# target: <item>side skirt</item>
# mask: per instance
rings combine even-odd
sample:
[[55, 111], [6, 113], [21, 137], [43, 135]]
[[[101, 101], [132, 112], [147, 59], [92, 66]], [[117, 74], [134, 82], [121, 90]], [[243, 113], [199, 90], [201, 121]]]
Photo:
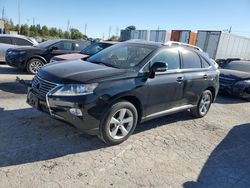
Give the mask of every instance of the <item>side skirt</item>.
[[196, 105], [194, 105], [188, 104], [190, 105], [179, 106], [181, 107], [176, 107], [166, 110], [158, 112], [157, 113], [151, 114], [145, 117], [142, 117], [141, 123], [142, 122], [143, 122], [159, 117], [172, 114], [178, 112], [190, 109], [196, 107]]

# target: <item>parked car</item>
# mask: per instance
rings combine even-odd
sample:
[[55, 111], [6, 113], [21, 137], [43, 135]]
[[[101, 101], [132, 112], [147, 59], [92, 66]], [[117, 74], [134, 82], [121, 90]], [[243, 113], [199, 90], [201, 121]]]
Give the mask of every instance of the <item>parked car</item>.
[[75, 60], [80, 59], [84, 60], [90, 56], [91, 56], [95, 54], [108, 47], [109, 47], [114, 44], [117, 44], [117, 42], [107, 41], [103, 41], [105, 42], [97, 42], [90, 45], [85, 48], [79, 53], [66, 54], [64, 55], [55, 56], [52, 58], [51, 58], [50, 62], [62, 61], [67, 60]]
[[186, 110], [190, 110], [195, 117], [203, 117], [208, 113], [211, 103], [215, 100], [219, 87], [219, 71], [207, 56], [202, 52], [190, 47], [171, 45], [166, 45], [154, 42], [138, 41], [130, 41], [128, 42], [123, 42], [105, 49], [89, 58], [84, 63], [81, 61], [52, 63], [40, 69], [34, 78], [27, 94], [27, 103], [41, 111], [49, 113], [53, 117], [57, 118], [70, 123], [82, 130], [90, 134], [96, 134], [105, 142], [109, 144], [118, 144], [126, 140], [133, 132], [137, 124], [144, 121], [161, 116]]
[[5, 62], [5, 56], [6, 52], [9, 48], [13, 48], [23, 46], [31, 46], [36, 45], [38, 44], [36, 40], [32, 38], [20, 35], [16, 35], [0, 34], [0, 62]]
[[231, 61], [242, 60], [239, 58], [229, 58], [225, 59], [217, 59], [215, 60], [219, 67], [222, 67], [226, 64], [230, 63]]
[[11, 66], [16, 67], [20, 69], [27, 70], [29, 73], [36, 74], [39, 69], [44, 65], [48, 63], [49, 63], [51, 58], [57, 55], [79, 52], [84, 48], [90, 43], [89, 41], [60, 39], [52, 39], [47, 41], [46, 41], [32, 47], [23, 47], [12, 49], [8, 49], [6, 53], [6, 63]]
[[220, 92], [225, 93], [239, 97], [240, 97], [249, 101], [250, 101], [250, 61], [245, 61], [242, 60], [238, 61], [233, 61], [229, 63], [223, 65], [220, 70], [221, 74], [220, 75]]

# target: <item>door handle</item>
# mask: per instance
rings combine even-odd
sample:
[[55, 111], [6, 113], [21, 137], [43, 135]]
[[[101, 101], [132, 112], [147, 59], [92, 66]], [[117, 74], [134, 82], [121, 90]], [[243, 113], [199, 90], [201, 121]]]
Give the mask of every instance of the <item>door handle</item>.
[[204, 79], [208, 79], [208, 75], [206, 73], [203, 77]]
[[176, 81], [179, 82], [179, 83], [184, 81], [184, 77], [177, 77]]

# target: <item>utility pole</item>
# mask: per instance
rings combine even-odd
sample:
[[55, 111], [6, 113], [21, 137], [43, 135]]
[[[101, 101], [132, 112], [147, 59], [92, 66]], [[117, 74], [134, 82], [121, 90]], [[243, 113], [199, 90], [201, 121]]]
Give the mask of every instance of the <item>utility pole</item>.
[[108, 35], [110, 39], [111, 37], [111, 31], [112, 27], [110, 25], [109, 27], [109, 34]]
[[18, 0], [18, 25], [19, 23], [18, 33], [20, 34], [21, 23], [20, 22], [20, 0]]
[[33, 16], [33, 26], [35, 26], [35, 18]]
[[67, 31], [70, 31], [70, 20], [68, 20], [67, 23]]
[[4, 20], [5, 12], [5, 7], [3, 7], [2, 12], [2, 20]]
[[232, 27], [231, 25], [228, 32], [231, 33], [232, 29]]
[[84, 33], [87, 37], [87, 24], [86, 23], [84, 29]]
[[119, 35], [119, 27], [117, 27], [116, 30], [116, 37], [120, 36]]

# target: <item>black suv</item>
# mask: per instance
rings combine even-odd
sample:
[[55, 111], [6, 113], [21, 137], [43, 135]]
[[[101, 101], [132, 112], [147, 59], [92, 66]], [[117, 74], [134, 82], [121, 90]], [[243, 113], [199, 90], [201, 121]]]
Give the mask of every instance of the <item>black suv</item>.
[[96, 134], [104, 141], [109, 144], [117, 144], [126, 140], [133, 132], [137, 124], [144, 121], [161, 116], [185, 110], [190, 110], [197, 117], [202, 117], [206, 115], [210, 107], [211, 103], [215, 100], [219, 87], [219, 72], [213, 61], [208, 58], [206, 54], [199, 50], [181, 45], [175, 45], [170, 43], [167, 45], [152, 42], [136, 41], [129, 41], [114, 45], [90, 57], [86, 62], [80, 61], [76, 61], [69, 63], [65, 62], [49, 64], [40, 69], [34, 78], [28, 92], [27, 101], [30, 105], [42, 111], [47, 112], [54, 117], [70, 123], [82, 130], [90, 134]]
[[91, 44], [90, 43], [89, 41], [78, 40], [80, 41], [75, 40], [59, 39], [51, 39], [31, 47], [22, 47], [18, 48], [10, 49], [6, 51], [6, 64], [10, 65], [11, 66], [26, 70], [30, 73], [34, 74], [45, 64], [49, 63], [51, 58], [57, 55], [79, 52], [87, 46]]

